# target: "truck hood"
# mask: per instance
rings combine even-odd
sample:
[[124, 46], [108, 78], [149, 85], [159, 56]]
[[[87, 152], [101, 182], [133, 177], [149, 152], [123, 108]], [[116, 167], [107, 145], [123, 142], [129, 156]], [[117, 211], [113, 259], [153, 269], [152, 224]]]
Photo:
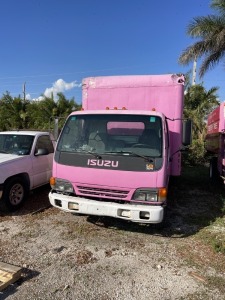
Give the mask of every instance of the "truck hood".
[[15, 160], [21, 159], [23, 156], [19, 156], [15, 154], [10, 154], [0, 153], [0, 164], [2, 164]]

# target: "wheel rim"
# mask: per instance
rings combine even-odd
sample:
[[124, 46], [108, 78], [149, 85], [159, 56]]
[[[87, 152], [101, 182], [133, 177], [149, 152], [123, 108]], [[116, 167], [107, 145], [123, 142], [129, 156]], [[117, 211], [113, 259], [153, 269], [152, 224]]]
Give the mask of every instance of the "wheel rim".
[[15, 206], [16, 205], [20, 204], [22, 202], [24, 195], [24, 189], [22, 185], [18, 183], [17, 183], [13, 185], [10, 191], [9, 196], [9, 200], [11, 204]]

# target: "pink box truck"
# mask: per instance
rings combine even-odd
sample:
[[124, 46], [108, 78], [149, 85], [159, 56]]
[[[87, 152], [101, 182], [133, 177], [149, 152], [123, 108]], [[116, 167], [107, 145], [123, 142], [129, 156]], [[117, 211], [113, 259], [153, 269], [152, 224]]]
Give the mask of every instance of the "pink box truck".
[[50, 182], [52, 189], [49, 195], [50, 203], [61, 210], [81, 214], [107, 216], [143, 223], [160, 223], [164, 218], [164, 208], [166, 204], [169, 179], [171, 175], [180, 175], [181, 167], [181, 152], [182, 142], [188, 144], [190, 130], [183, 126], [182, 117], [183, 112], [184, 84], [185, 80], [183, 75], [169, 74], [165, 75], [111, 76], [84, 78], [82, 86], [82, 111], [73, 112], [68, 118], [58, 140], [53, 163], [53, 176]]
[[209, 175], [212, 180], [218, 180], [220, 175], [225, 182], [225, 102], [223, 102], [209, 114], [207, 121], [207, 133], [206, 137], [205, 146], [206, 150], [211, 154]]

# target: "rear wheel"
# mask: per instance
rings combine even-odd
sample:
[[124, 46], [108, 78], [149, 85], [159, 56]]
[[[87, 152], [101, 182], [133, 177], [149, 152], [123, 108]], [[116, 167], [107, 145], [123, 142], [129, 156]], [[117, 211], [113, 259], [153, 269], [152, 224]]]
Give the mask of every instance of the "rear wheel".
[[28, 196], [28, 187], [27, 183], [21, 178], [19, 177], [15, 177], [8, 180], [8, 181], [5, 186], [3, 193], [2, 199], [0, 201], [0, 208], [5, 211], [14, 211], [20, 208]]
[[212, 181], [218, 180], [219, 178], [219, 174], [217, 166], [217, 158], [215, 157], [213, 157], [210, 161], [209, 176]]

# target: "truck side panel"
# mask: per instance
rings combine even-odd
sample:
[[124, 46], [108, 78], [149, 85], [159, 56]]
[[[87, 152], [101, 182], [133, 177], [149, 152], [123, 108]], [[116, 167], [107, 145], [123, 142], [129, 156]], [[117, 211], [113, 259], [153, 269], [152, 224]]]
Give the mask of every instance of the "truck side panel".
[[205, 146], [207, 151], [217, 154], [220, 152], [221, 146], [221, 134], [224, 134], [224, 129], [225, 129], [224, 125], [225, 115], [225, 103], [221, 104], [209, 114], [207, 121], [207, 129], [206, 142]]
[[215, 173], [217, 172], [224, 177], [225, 175], [225, 144], [224, 146], [225, 140], [225, 103], [222, 103], [210, 113], [207, 120], [207, 133], [205, 142], [205, 146], [206, 150], [214, 155], [215, 156], [211, 159], [210, 166], [210, 176], [211, 178], [215, 177]]

